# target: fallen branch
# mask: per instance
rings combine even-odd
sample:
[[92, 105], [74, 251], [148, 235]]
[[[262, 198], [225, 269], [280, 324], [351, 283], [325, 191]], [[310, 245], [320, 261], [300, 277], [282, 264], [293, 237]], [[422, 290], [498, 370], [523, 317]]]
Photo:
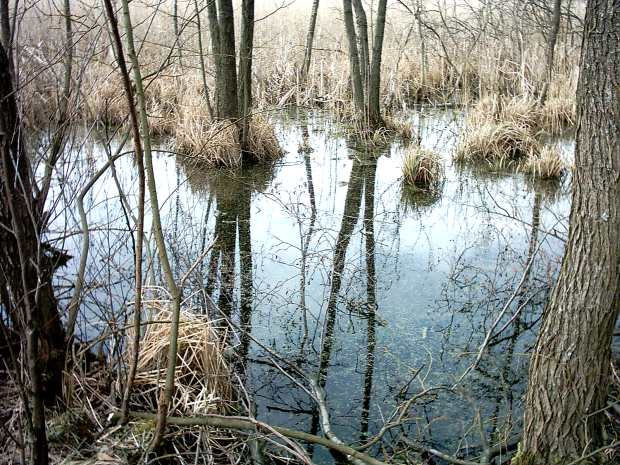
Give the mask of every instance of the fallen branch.
[[[172, 425], [185, 426], [207, 426], [242, 430], [261, 431], [268, 434], [275, 432], [290, 438], [320, 445], [345, 455], [359, 460], [369, 465], [389, 465], [384, 462], [378, 460], [364, 453], [358, 451], [346, 445], [337, 443], [327, 438], [283, 427], [276, 426], [272, 426], [260, 421], [246, 417], [239, 417], [216, 415], [209, 415], [190, 417], [181, 417], [171, 416], [167, 417], [167, 423]], [[156, 414], [145, 412], [131, 412], [129, 417], [156, 421], [157, 417]]]

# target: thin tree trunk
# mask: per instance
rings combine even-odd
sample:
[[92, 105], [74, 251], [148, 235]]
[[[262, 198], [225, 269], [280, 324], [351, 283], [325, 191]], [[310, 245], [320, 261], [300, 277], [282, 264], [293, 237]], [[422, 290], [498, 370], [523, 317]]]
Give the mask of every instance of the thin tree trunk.
[[122, 0], [123, 14], [128, 52], [128, 56], [132, 66], [140, 123], [141, 134], [143, 145], [146, 176], [152, 214], [152, 222], [153, 234], [157, 247], [160, 261], [171, 299], [171, 309], [172, 317], [166, 373], [164, 388], [159, 397], [157, 421], [151, 448], [156, 449], [162, 440], [166, 425], [166, 420], [175, 384], [175, 371], [177, 360], [177, 346], [179, 319], [180, 315], [181, 292], [176, 283], [170, 264], [162, 229], [157, 192], [153, 168], [151, 142], [144, 90], [140, 68], [134, 45], [133, 30], [129, 9], [128, 0]]
[[215, 0], [207, 0], [207, 8], [211, 45], [215, 68], [215, 82], [216, 86], [215, 97], [215, 103], [216, 117], [221, 119], [220, 108], [220, 103], [223, 91], [222, 86], [223, 81], [222, 76], [221, 48], [220, 41], [220, 30], [218, 20], [217, 4]]
[[13, 79], [15, 78], [13, 56], [12, 37], [10, 15], [9, 0], [0, 0], [0, 39], [5, 50], [7, 56], [9, 72]]
[[306, 40], [304, 59], [302, 69], [301, 82], [305, 83], [308, 75], [311, 61], [317, 17], [318, 15], [319, 0], [313, 0], [313, 1], [310, 19]]
[[620, 1], [590, 0], [587, 4], [581, 62], [581, 72], [577, 93], [579, 117], [569, 236], [557, 284], [552, 291], [530, 366], [521, 453], [516, 464], [567, 463], [602, 446], [602, 424], [610, 380], [611, 339], [620, 308], [620, 163], [620, 54]]
[[539, 100], [541, 105], [544, 105], [547, 98], [548, 91], [552, 77], [552, 73], [553, 69], [555, 48], [557, 40], [560, 25], [561, 13], [561, 0], [554, 0], [554, 4], [552, 17], [551, 30], [549, 35], [546, 53], [546, 62], [545, 75], [542, 89]]
[[243, 151], [248, 151], [248, 145], [249, 131], [252, 97], [251, 79], [252, 77], [252, 59], [253, 47], [254, 25], [254, 0], [242, 0], [242, 14], [241, 33], [239, 49], [239, 53], [238, 94], [240, 115], [242, 119], [241, 124], [240, 142]]
[[120, 417], [123, 424], [127, 419], [129, 400], [135, 378], [140, 348], [142, 297], [142, 260], [144, 228], [145, 184], [143, 153], [139, 124], [129, 72], [126, 63], [118, 23], [110, 0], [104, 0], [105, 7], [113, 38], [114, 45], [116, 49], [116, 57], [122, 77], [124, 90], [128, 106], [131, 125], [138, 176], [138, 208], [137, 227], [134, 256], [135, 264], [135, 296], [133, 321], [134, 331], [129, 369], [120, 410]]
[[[201, 78], [203, 86], [203, 90], [208, 113], [210, 119], [213, 120], [215, 115], [211, 103], [210, 94], [207, 82], [206, 73], [206, 69], [204, 57], [204, 50], [202, 36], [201, 11], [199, 5], [198, 0], [194, 0], [195, 13], [196, 19], [198, 39], [199, 59]], [[207, 1], [212, 2], [212, 0]]]
[[382, 55], [384, 38], [384, 33], [386, 17], [386, 8], [387, 0], [379, 0], [373, 44], [372, 58], [369, 91], [369, 119], [372, 127], [376, 127], [382, 125], [382, 119], [380, 109], [380, 82]]
[[365, 115], [365, 105], [364, 88], [360, 65], [360, 60], [357, 43], [357, 36], [354, 24], [351, 0], [343, 0], [343, 13], [346, 33], [349, 45], [349, 55], [351, 79], [353, 86], [353, 98], [357, 112], [361, 115]]
[[174, 39], [175, 47], [177, 48], [179, 68], [183, 69], [182, 54], [182, 48], [180, 38], [180, 31], [178, 17], [178, 0], [173, 0], [173, 10], [172, 14], [173, 26]]
[[[361, 0], [353, 0], [353, 5], [357, 26], [357, 33], [359, 44], [360, 69], [362, 77], [362, 81], [364, 89], [364, 96], [366, 100], [368, 99], [368, 90], [370, 70], [370, 54], [368, 32], [368, 23], [366, 14]], [[365, 101], [365, 105], [368, 105], [367, 101]]]

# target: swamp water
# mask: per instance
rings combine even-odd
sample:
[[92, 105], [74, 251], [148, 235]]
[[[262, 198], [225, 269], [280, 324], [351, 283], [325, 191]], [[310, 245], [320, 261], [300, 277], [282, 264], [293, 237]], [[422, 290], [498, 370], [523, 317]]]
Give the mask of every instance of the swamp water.
[[[480, 428], [491, 443], [519, 433], [521, 420], [521, 398], [527, 382], [528, 353], [535, 340], [535, 329], [562, 256], [569, 209], [569, 180], [559, 185], [532, 183], [521, 175], [455, 167], [451, 159], [463, 118], [456, 113], [435, 111], [410, 114], [422, 146], [440, 153], [444, 161], [446, 178], [439, 193], [426, 195], [403, 190], [400, 180], [404, 146], [398, 141], [370, 150], [359, 147], [338, 124], [320, 114], [280, 115], [275, 120], [278, 137], [287, 154], [274, 168], [250, 167], [239, 176], [226, 171], [195, 170], [163, 151], [154, 160], [160, 204], [173, 267], [179, 279], [218, 236], [217, 247], [200, 262], [183, 289], [187, 306], [204, 309], [204, 291], [211, 292], [220, 309], [251, 332], [252, 338], [305, 371], [324, 386], [333, 430], [344, 442], [355, 443], [375, 434], [399, 404], [426, 389], [431, 390], [409, 409], [409, 422], [386, 433], [385, 443], [398, 450], [402, 435], [449, 453], [480, 447]], [[122, 156], [85, 197], [91, 240], [80, 331], [91, 338], [113, 324], [121, 327], [133, 297], [133, 268], [132, 245], [117, 186], [121, 186], [131, 206], [135, 206], [137, 177], [131, 156]], [[241, 336], [236, 350], [246, 362], [244, 375], [247, 386], [256, 403], [258, 420], [314, 433], [320, 430], [317, 407], [307, 394], [271, 364], [269, 352], [251, 340]], [[76, 210], [62, 208], [107, 160], [106, 152], [96, 140], [91, 139], [73, 154], [80, 161], [60, 177], [64, 189], [56, 188], [54, 230], [80, 230]], [[513, 300], [478, 366], [459, 380], [476, 357], [479, 348], [507, 301]], [[77, 258], [82, 235], [75, 233], [58, 242]], [[58, 282], [59, 289], [69, 288], [78, 265], [74, 259]], [[313, 460], [319, 463], [331, 461], [329, 452], [313, 447]], [[530, 259], [533, 265], [519, 293], [513, 296]], [[112, 339], [106, 351], [117, 351]], [[299, 152], [300, 144], [313, 150]], [[482, 429], [475, 423], [479, 411]], [[157, 266], [152, 273], [159, 280]]]

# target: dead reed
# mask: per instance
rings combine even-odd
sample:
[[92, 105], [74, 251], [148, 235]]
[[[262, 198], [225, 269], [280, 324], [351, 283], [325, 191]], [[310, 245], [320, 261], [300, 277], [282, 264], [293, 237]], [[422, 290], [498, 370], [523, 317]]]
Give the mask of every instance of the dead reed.
[[[218, 322], [210, 320], [207, 316], [195, 313], [190, 309], [183, 309], [180, 316], [175, 384], [171, 412], [187, 415], [214, 413], [225, 413], [230, 407], [235, 398], [232, 373], [224, 354], [227, 344], [227, 325], [218, 326]], [[157, 399], [164, 382], [166, 362], [169, 344], [171, 314], [166, 301], [150, 301], [145, 303], [152, 314], [153, 321], [147, 325], [146, 330], [142, 338], [132, 402], [140, 408], [155, 411], [157, 407]]]
[[466, 129], [462, 134], [454, 156], [456, 162], [484, 162], [505, 167], [539, 149], [539, 143], [531, 134], [529, 128], [512, 122], [497, 122], [490, 120], [474, 121], [470, 120]]
[[427, 191], [435, 190], [443, 181], [444, 170], [442, 161], [438, 154], [432, 151], [424, 149], [418, 146], [410, 146], [405, 152], [402, 169], [403, 177], [403, 183], [408, 186]]
[[544, 179], [559, 179], [566, 173], [567, 167], [558, 148], [554, 146], [546, 145], [540, 151], [531, 153], [520, 166], [521, 171], [535, 178]]

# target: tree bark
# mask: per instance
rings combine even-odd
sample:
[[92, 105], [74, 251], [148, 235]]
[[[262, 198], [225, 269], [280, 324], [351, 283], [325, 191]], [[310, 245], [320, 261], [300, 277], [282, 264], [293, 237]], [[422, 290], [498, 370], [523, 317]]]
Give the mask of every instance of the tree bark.
[[24, 150], [20, 136], [21, 130], [8, 56], [3, 44], [0, 48], [0, 261], [1, 275], [5, 278], [13, 308], [7, 308], [14, 327], [26, 348], [25, 359], [30, 380], [29, 405], [24, 407], [31, 417], [27, 424], [31, 425], [30, 438], [30, 461], [36, 465], [45, 465], [49, 462], [46, 434], [44, 400], [53, 401], [61, 389], [62, 370], [64, 363], [64, 345], [65, 339], [51, 282], [53, 267], [50, 259], [44, 255], [40, 238], [45, 222], [35, 204], [35, 184], [29, 159]]
[[218, 101], [218, 116], [222, 119], [228, 119], [236, 121], [239, 115], [237, 88], [236, 54], [235, 49], [234, 18], [232, 0], [217, 0], [218, 4], [218, 21], [220, 53], [221, 73], [221, 81], [217, 86], [222, 88]]
[[554, 0], [554, 6], [552, 15], [551, 30], [549, 35], [546, 53], [546, 64], [544, 81], [539, 100], [541, 105], [545, 104], [551, 80], [553, 67], [555, 48], [560, 25], [561, 13], [561, 0]]
[[312, 8], [308, 30], [306, 40], [306, 42], [302, 72], [301, 80], [304, 84], [308, 75], [311, 61], [317, 17], [318, 14], [319, 0], [313, 0]]
[[[373, 43], [372, 57], [370, 57], [368, 42], [368, 28], [367, 17], [361, 0], [343, 0], [343, 13], [346, 33], [349, 45], [349, 52], [350, 70], [353, 87], [353, 98], [357, 113], [366, 128], [372, 129], [382, 126], [383, 122], [380, 111], [380, 78], [387, 0], [379, 0]], [[357, 32], [354, 24], [353, 9], [357, 22]]]
[[248, 143], [252, 95], [251, 88], [252, 66], [253, 41], [254, 31], [254, 0], [242, 0], [242, 14], [241, 33], [239, 49], [238, 97], [239, 101], [239, 109], [242, 119], [241, 124], [240, 139], [242, 150], [246, 152]]
[[370, 123], [373, 127], [377, 127], [383, 125], [380, 109], [380, 80], [382, 56], [386, 15], [386, 8], [387, 0], [379, 0], [373, 44], [372, 59], [370, 70], [369, 99], [369, 115]]
[[359, 55], [362, 80], [364, 91], [365, 104], [368, 105], [368, 90], [370, 70], [370, 54], [368, 34], [368, 23], [366, 13], [362, 4], [361, 0], [353, 0], [353, 7], [355, 14], [357, 26], [357, 33], [359, 45]]
[[577, 94], [579, 116], [569, 233], [566, 251], [557, 283], [551, 294], [530, 366], [521, 454], [515, 461], [518, 465], [567, 463], [602, 446], [602, 409], [606, 404], [610, 375], [611, 339], [620, 308], [620, 101], [620, 1], [590, 0], [587, 4], [581, 62], [581, 71]]
[[156, 449], [162, 440], [166, 425], [166, 420], [175, 384], [175, 371], [177, 360], [177, 346], [180, 306], [182, 298], [181, 289], [177, 286], [170, 263], [162, 228], [157, 191], [152, 160], [152, 151], [145, 95], [140, 66], [136, 52], [128, 0], [122, 0], [123, 19], [125, 27], [128, 58], [132, 66], [141, 135], [143, 145], [144, 161], [146, 176], [146, 183], [148, 190], [152, 215], [152, 225], [153, 235], [157, 246], [158, 254], [171, 301], [170, 307], [172, 316], [165, 382], [159, 397], [157, 422], [152, 442], [151, 449]]
[[214, 112], [211, 103], [210, 94], [206, 76], [206, 68], [204, 56], [204, 50], [202, 36], [201, 10], [199, 7], [198, 0], [194, 0], [194, 4], [196, 20], [198, 40], [199, 59], [201, 78], [203, 86], [203, 90], [208, 113], [210, 119], [214, 119]]
[[360, 58], [357, 45], [357, 35], [354, 24], [351, 0], [343, 0], [343, 12], [345, 27], [349, 45], [349, 51], [350, 71], [353, 90], [353, 97], [355, 106], [358, 113], [362, 115], [365, 113], [364, 96], [364, 89], [362, 76], [360, 66]]
[[215, 116], [220, 119], [220, 103], [222, 91], [222, 69], [221, 58], [220, 31], [218, 21], [218, 16], [216, 0], [207, 0], [207, 11], [209, 26], [211, 46], [215, 70], [215, 83], [216, 87], [215, 92]]

